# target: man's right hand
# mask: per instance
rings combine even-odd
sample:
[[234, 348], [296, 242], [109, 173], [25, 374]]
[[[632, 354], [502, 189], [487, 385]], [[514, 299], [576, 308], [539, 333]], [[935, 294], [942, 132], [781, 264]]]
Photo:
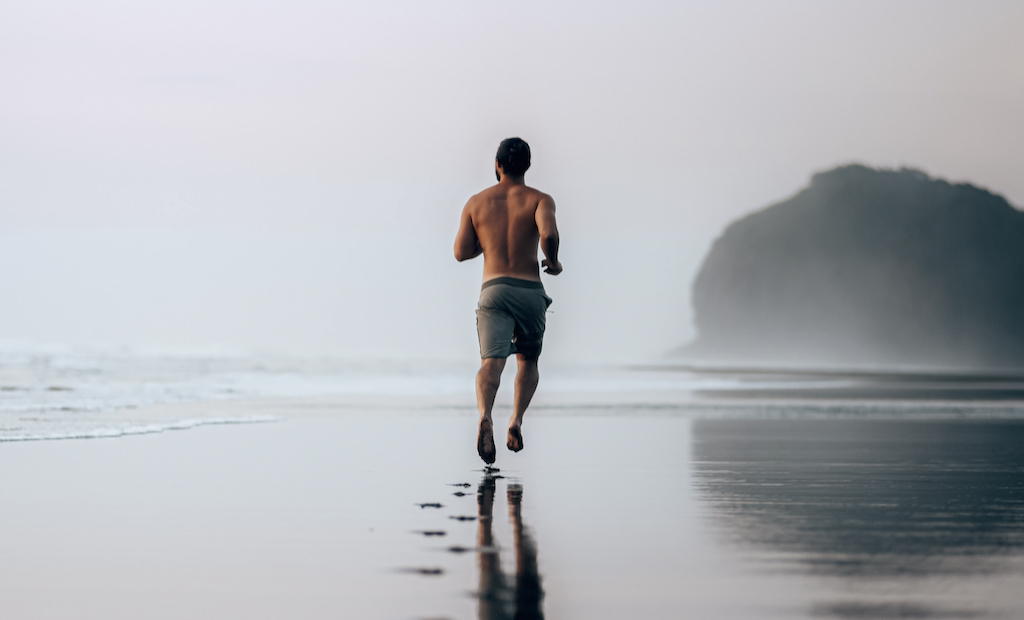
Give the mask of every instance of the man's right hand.
[[563, 269], [560, 261], [556, 260], [553, 264], [547, 259], [543, 259], [541, 264], [544, 268], [544, 272], [548, 274], [556, 276], [561, 273]]

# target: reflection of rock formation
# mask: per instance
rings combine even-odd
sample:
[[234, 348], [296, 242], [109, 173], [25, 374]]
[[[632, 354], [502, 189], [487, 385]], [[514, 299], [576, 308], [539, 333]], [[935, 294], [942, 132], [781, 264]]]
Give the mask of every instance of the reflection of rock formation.
[[699, 376], [712, 378], [725, 377], [727, 381], [715, 383], [695, 393], [703, 396], [734, 399], [837, 400], [872, 400], [899, 401], [916, 400], [939, 401], [1024, 401], [1024, 373], [989, 373], [973, 372], [968, 374], [887, 372], [883, 373], [853, 372], [834, 370], [801, 371], [777, 369], [742, 370], [738, 369], [702, 369], [695, 372]]
[[1000, 560], [1024, 552], [1024, 421], [739, 420], [697, 420], [693, 426], [693, 467], [698, 489], [711, 508], [716, 523], [732, 538], [814, 573], [857, 576], [960, 574], [1003, 569]]
[[693, 302], [699, 338], [686, 352], [698, 358], [738, 361], [851, 364], [904, 364], [958, 367], [1024, 367], [1024, 215], [1001, 197], [969, 185], [953, 185], [912, 170], [890, 171], [848, 166], [815, 175], [809, 187], [789, 199], [733, 222], [711, 248], [693, 285]]
[[509, 484], [507, 491], [509, 518], [513, 526], [513, 543], [516, 561], [516, 574], [511, 578], [501, 568], [500, 556], [492, 535], [493, 509], [495, 490], [495, 479], [487, 474], [478, 488], [478, 562], [480, 574], [479, 597], [479, 620], [543, 620], [542, 604], [543, 592], [538, 568], [536, 544], [523, 525], [521, 508], [522, 486], [517, 484]]

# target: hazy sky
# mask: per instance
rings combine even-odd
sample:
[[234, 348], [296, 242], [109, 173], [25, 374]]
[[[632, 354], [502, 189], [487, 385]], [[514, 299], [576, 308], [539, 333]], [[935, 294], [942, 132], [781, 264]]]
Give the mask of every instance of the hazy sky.
[[[1024, 3], [1016, 2], [486, 2], [232, 2], [179, 0], [174, 3], [31, 1], [5, 3], [0, 28], [0, 232], [25, 252], [6, 249], [0, 269], [0, 338], [91, 340], [215, 343], [222, 308], [235, 302], [198, 294], [176, 310], [154, 303], [134, 313], [167, 313], [168, 333], [151, 327], [119, 332], [118, 308], [135, 303], [120, 263], [132, 261], [140, 287], [167, 292], [191, 275], [218, 289], [203, 269], [267, 244], [278, 248], [280, 274], [306, 274], [310, 289], [323, 292], [359, 274], [361, 294], [401, 300], [395, 288], [432, 278], [472, 297], [477, 268], [420, 257], [423, 251], [448, 253], [459, 210], [469, 195], [493, 181], [492, 158], [499, 139], [518, 134], [533, 145], [534, 166], [526, 179], [556, 196], [566, 252], [563, 313], [574, 307], [590, 317], [564, 348], [594, 346], [592, 333], [629, 317], [631, 306], [661, 306], [644, 330], [615, 335], [614, 341], [640, 342], [630, 355], [652, 354], [678, 345], [689, 333], [687, 290], [705, 248], [730, 220], [796, 192], [813, 172], [846, 162], [918, 167], [938, 177], [975, 182], [1024, 206], [1024, 122]], [[116, 294], [100, 296], [86, 287], [66, 299], [92, 309], [96, 323], [66, 318], [53, 309], [52, 291], [81, 283], [83, 263]], [[308, 275], [332, 256], [310, 256], [305, 234], [351, 239], [349, 264]], [[303, 319], [310, 333], [300, 339], [281, 336], [267, 347], [315, 339], [337, 315]], [[300, 315], [254, 311], [253, 326], [272, 331]], [[393, 308], [367, 323], [377, 335], [406, 320], [405, 309]], [[222, 292], [264, 269], [253, 262], [223, 276]], [[436, 311], [447, 329], [473, 328], [453, 305]], [[174, 235], [206, 239], [189, 259]], [[106, 263], [94, 249], [122, 248]], [[222, 342], [242, 347], [249, 340], [243, 335]], [[291, 242], [266, 241], [286, 231]], [[323, 348], [346, 349], [342, 338]]]

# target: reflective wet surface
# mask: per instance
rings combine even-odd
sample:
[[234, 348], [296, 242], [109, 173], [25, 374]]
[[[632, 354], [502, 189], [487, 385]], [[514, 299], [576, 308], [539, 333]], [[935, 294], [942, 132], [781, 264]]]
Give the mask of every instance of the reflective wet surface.
[[516, 618], [676, 620], [963, 618], [1024, 618], [1024, 420], [1009, 409], [942, 408], [905, 405], [898, 410], [837, 404], [814, 410], [783, 405], [711, 410], [617, 406], [603, 410], [538, 408], [524, 426], [526, 451], [499, 454], [500, 471], [481, 472], [472, 415], [439, 411], [342, 415], [325, 407], [266, 412], [295, 415], [282, 423], [221, 427], [119, 440], [14, 443], [0, 450], [0, 565], [0, 616], [15, 618], [211, 618], [358, 618], [456, 620]]
[[985, 595], [984, 582], [1016, 581], [1024, 587], [1024, 423], [1019, 421], [775, 420], [695, 420], [692, 427], [693, 482], [707, 511], [707, 519], [721, 543], [741, 549], [760, 571], [801, 574], [821, 578], [821, 595], [811, 596], [809, 615], [842, 618], [937, 618], [1020, 617], [1024, 604]]
[[[1024, 618], [1024, 598], [1017, 596], [1024, 584], [1024, 421], [973, 419], [687, 419], [648, 418], [588, 420], [578, 439], [612, 446], [600, 470], [567, 475], [542, 459], [520, 469], [482, 476], [478, 485], [475, 547], [476, 619], [543, 618], [548, 599], [548, 617], [615, 618], [631, 609], [645, 618]], [[537, 422], [550, 433], [567, 432], [570, 419]]]

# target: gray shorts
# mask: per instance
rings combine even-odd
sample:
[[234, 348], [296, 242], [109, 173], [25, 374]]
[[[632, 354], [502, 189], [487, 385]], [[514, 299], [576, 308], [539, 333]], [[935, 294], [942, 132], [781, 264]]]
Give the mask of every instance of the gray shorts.
[[512, 354], [518, 353], [529, 359], [537, 359], [541, 352], [546, 322], [546, 311], [552, 300], [545, 293], [542, 283], [510, 277], [499, 277], [484, 282], [477, 310], [477, 327], [482, 359], [491, 358], [506, 358]]

